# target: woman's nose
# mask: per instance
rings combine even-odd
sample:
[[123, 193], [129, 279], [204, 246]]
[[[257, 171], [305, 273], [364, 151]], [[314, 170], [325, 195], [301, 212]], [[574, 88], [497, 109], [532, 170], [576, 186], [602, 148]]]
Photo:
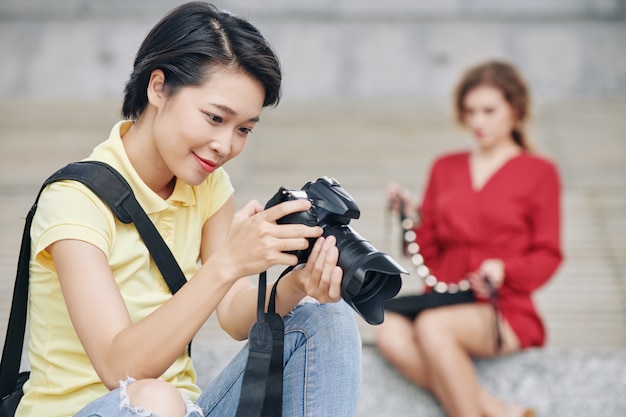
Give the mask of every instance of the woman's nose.
[[210, 148], [221, 156], [226, 156], [230, 153], [232, 140], [232, 135], [225, 130], [215, 133], [208, 144]]
[[475, 114], [471, 116], [469, 121], [469, 125], [473, 127], [480, 127], [484, 124], [485, 118], [480, 114]]

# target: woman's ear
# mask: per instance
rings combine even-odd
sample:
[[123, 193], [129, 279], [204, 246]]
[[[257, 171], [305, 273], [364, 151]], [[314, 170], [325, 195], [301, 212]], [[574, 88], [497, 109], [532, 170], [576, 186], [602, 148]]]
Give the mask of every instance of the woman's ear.
[[158, 107], [162, 105], [166, 98], [165, 89], [164, 82], [165, 84], [165, 76], [164, 72], [160, 69], [156, 69], [152, 71], [147, 88], [147, 93], [148, 103]]

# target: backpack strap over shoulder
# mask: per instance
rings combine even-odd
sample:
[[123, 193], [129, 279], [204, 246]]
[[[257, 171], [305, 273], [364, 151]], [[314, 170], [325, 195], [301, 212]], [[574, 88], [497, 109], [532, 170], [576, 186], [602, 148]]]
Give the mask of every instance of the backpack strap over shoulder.
[[118, 219], [123, 223], [127, 224], [132, 221], [130, 215], [123, 209], [122, 205], [125, 199], [129, 198], [134, 198], [132, 190], [126, 180], [113, 168], [108, 164], [98, 161], [83, 161], [71, 163], [60, 169], [50, 176], [43, 184], [37, 198], [37, 202], [42, 191], [50, 184], [57, 181], [66, 180], [72, 180], [80, 182], [89, 188], [108, 205]]
[[163, 240], [160, 234], [136, 199], [130, 186], [124, 178], [113, 168], [107, 164], [99, 161], [83, 161], [70, 164], [59, 170], [46, 180], [43, 187], [55, 181], [64, 180], [76, 180], [87, 186], [110, 207], [115, 216], [123, 223], [127, 224], [133, 222], [166, 281], [173, 295], [187, 282], [183, 273], [170, 250]]
[[0, 399], [5, 398], [13, 391], [19, 372], [26, 325], [31, 247], [30, 230], [41, 193], [47, 185], [59, 180], [72, 180], [80, 182], [89, 188], [110, 207], [117, 219], [126, 224], [133, 222], [172, 293], [177, 291], [187, 282], [185, 277], [169, 248], [154, 225], [138, 202], [129, 184], [113, 167], [98, 161], [82, 161], [69, 164], [51, 175], [43, 184], [26, 218], [21, 245], [10, 313], [0, 367]]

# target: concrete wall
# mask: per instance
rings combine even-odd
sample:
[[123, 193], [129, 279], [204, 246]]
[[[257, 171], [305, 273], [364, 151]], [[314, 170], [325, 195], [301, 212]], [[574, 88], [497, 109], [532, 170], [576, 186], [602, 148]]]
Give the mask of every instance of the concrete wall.
[[[510, 60], [522, 68], [538, 99], [626, 97], [626, 0], [432, 0], [263, 0], [223, 0], [219, 5], [251, 20], [269, 38], [282, 60], [284, 71], [284, 95], [286, 100], [337, 99], [374, 99], [447, 100], [461, 70], [482, 59], [498, 57]], [[166, 0], [0, 0], [0, 97], [101, 99], [120, 96], [137, 48], [149, 28], [168, 10], [180, 2]]]

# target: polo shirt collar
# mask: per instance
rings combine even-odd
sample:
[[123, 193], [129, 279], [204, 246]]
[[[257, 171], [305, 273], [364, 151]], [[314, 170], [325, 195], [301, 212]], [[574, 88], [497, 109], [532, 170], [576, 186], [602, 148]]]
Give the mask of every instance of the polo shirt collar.
[[138, 201], [147, 214], [164, 211], [173, 205], [191, 206], [197, 204], [193, 187], [177, 179], [175, 185], [172, 195], [165, 201], [144, 183], [129, 160], [124, 147], [122, 137], [132, 125], [132, 121], [125, 120], [117, 123], [112, 129], [108, 139], [97, 146], [88, 159], [102, 161], [114, 167], [129, 183]]

